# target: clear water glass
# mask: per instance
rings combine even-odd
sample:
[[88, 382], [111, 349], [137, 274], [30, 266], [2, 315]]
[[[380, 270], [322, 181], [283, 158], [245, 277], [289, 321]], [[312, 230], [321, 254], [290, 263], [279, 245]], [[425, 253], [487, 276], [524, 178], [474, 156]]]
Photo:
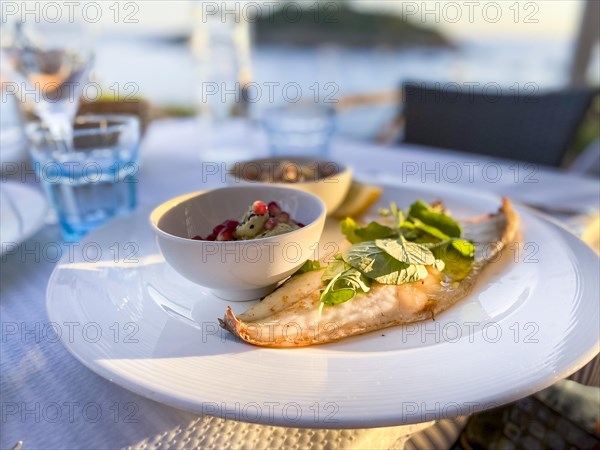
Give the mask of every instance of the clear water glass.
[[332, 136], [335, 130], [335, 112], [333, 108], [320, 105], [291, 105], [271, 109], [265, 112], [263, 119], [263, 125], [268, 137], [269, 145], [271, 154], [275, 156], [323, 156], [327, 153]]
[[83, 89], [88, 81], [88, 74], [93, 62], [90, 36], [86, 31], [85, 23], [61, 19], [57, 21], [35, 20], [19, 21], [13, 20], [7, 21], [2, 32], [2, 41], [0, 47], [2, 59], [8, 63], [3, 65], [2, 71], [12, 94], [17, 96], [25, 110], [32, 110], [54, 135], [63, 139], [66, 145], [70, 145], [72, 125]]
[[57, 215], [62, 235], [66, 242], [74, 242], [114, 217], [123, 215], [133, 210], [136, 206], [138, 165], [138, 150], [140, 138], [140, 125], [137, 117], [128, 115], [91, 115], [76, 117], [73, 135], [73, 147], [65, 150], [63, 141], [57, 140], [44, 124], [32, 123], [27, 128], [31, 156], [38, 180], [40, 180]]
[[249, 118], [251, 106], [247, 99], [245, 88], [252, 79], [251, 50], [251, 25], [246, 16], [238, 9], [227, 6], [227, 2], [208, 2], [197, 0], [192, 3], [193, 29], [190, 43], [195, 62], [196, 84], [196, 103], [197, 107], [200, 157], [203, 161], [232, 163], [241, 159], [247, 159], [253, 155], [252, 143], [254, 132], [254, 124]]

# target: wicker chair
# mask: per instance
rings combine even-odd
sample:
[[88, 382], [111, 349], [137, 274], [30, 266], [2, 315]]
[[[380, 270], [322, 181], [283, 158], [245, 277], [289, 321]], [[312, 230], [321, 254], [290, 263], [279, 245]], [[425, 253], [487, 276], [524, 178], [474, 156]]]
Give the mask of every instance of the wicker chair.
[[573, 91], [562, 91], [532, 96], [525, 92], [497, 95], [492, 89], [488, 92], [469, 92], [464, 86], [461, 92], [453, 87], [443, 88], [432, 87], [422, 83], [405, 83], [403, 87], [405, 104], [404, 111], [405, 125], [404, 142], [427, 146], [438, 147], [551, 166], [560, 166], [569, 145], [597, 91], [585, 89]]

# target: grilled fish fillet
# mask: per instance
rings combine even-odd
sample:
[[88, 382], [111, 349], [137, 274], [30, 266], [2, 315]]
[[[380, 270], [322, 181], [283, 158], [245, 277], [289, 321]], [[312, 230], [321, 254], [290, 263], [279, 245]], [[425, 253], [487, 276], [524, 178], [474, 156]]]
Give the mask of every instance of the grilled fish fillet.
[[334, 306], [325, 306], [320, 313], [320, 297], [322, 269], [294, 276], [259, 303], [236, 317], [229, 306], [220, 325], [250, 344], [268, 347], [298, 347], [333, 342], [344, 338], [390, 327], [429, 319], [444, 311], [468, 295], [484, 267], [497, 256], [500, 251], [515, 238], [519, 225], [519, 218], [508, 199], [503, 199], [502, 206], [497, 213], [463, 222], [463, 237], [475, 243], [476, 252], [471, 272], [459, 282], [447, 282], [446, 276], [432, 267], [428, 267], [429, 274], [424, 280], [398, 285], [386, 285], [373, 282], [370, 292], [358, 294], [351, 300]]

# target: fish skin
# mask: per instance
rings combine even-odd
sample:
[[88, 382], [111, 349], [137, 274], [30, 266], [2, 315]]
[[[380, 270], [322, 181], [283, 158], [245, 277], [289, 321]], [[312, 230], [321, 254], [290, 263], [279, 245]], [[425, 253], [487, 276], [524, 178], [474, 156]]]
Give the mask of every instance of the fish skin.
[[473, 219], [463, 223], [463, 237], [475, 243], [476, 252], [471, 272], [457, 286], [453, 283], [441, 283], [444, 275], [431, 266], [427, 267], [429, 274], [424, 280], [400, 285], [386, 285], [374, 283], [369, 293], [359, 294], [350, 301], [338, 305], [325, 307], [320, 311], [320, 294], [322, 270], [296, 275], [262, 301], [237, 317], [229, 306], [220, 325], [250, 344], [267, 347], [289, 348], [334, 342], [344, 338], [394, 326], [411, 323], [433, 318], [467, 296], [472, 289], [485, 266], [496, 258], [505, 246], [515, 239], [519, 226], [519, 218], [509, 199], [503, 197], [501, 209], [496, 213]]

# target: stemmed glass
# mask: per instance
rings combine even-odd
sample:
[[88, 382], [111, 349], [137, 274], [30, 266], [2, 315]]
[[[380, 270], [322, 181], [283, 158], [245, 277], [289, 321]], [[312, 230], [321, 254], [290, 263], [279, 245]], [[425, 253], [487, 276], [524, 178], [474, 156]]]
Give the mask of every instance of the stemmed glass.
[[55, 141], [63, 143], [63, 151], [68, 151], [72, 146], [73, 125], [80, 97], [85, 86], [93, 60], [90, 42], [85, 33], [82, 25], [78, 23], [62, 22], [34, 22], [15, 22], [12, 27], [5, 27], [2, 44], [3, 74], [7, 84], [12, 85], [12, 90], [25, 105], [30, 107], [49, 130]]

